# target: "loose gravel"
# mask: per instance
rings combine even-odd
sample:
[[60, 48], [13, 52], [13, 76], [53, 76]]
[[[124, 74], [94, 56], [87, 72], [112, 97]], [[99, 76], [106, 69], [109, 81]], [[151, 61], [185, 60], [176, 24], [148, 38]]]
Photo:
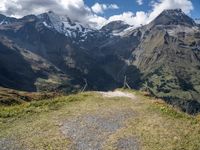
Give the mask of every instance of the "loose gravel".
[[135, 137], [128, 137], [126, 138], [122, 138], [117, 141], [116, 146], [118, 150], [139, 150], [139, 147], [138, 142]]
[[[110, 111], [112, 110], [105, 112], [99, 112], [98, 114], [90, 115], [92, 114], [82, 115], [75, 118], [74, 117], [64, 122], [62, 127], [61, 128], [62, 133], [68, 138], [70, 138], [72, 142], [72, 145], [68, 148], [70, 149], [83, 150], [101, 150], [106, 143], [106, 141], [109, 137], [111, 135], [117, 131], [119, 129], [125, 126], [125, 123], [129, 118], [134, 116], [136, 114], [131, 110]], [[129, 147], [135, 147], [136, 143], [128, 140], [127, 142], [129, 143]], [[125, 143], [125, 140], [121, 142]], [[119, 144], [122, 145], [124, 144]]]

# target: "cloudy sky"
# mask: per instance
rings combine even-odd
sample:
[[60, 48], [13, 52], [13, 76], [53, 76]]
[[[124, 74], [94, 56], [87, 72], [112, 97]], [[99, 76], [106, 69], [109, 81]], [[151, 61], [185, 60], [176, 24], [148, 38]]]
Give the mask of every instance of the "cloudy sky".
[[30, 14], [38, 14], [46, 12], [51, 10], [58, 14], [64, 15], [68, 15], [71, 19], [77, 20], [85, 24], [88, 24], [94, 27], [98, 27], [99, 28], [109, 22], [117, 20], [122, 20], [129, 24], [134, 25], [136, 28], [142, 24], [146, 24], [153, 20], [155, 17], [165, 9], [170, 9], [181, 8], [185, 13], [194, 18], [200, 18], [200, 0], [1, 0], [0, 5], [0, 13], [8, 16], [17, 17], [21, 17]]

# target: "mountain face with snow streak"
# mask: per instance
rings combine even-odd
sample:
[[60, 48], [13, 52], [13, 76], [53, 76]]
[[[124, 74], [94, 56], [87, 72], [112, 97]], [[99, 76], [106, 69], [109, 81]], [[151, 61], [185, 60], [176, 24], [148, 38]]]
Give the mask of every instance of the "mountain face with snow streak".
[[0, 14], [0, 25], [4, 25], [12, 23], [17, 21], [17, 19], [9, 17], [7, 17], [3, 15]]
[[74, 39], [80, 39], [78, 40], [82, 41], [86, 38], [86, 34], [93, 31], [94, 30], [88, 27], [83, 26], [81, 23], [73, 21], [68, 17], [66, 16], [60, 16], [51, 11], [47, 12], [49, 13], [45, 13], [37, 16], [47, 28], [56, 30], [57, 31], [62, 34], [63, 34], [68, 37], [70, 37]]
[[66, 16], [60, 16], [52, 12], [48, 12], [37, 16], [33, 15], [26, 16], [20, 19], [12, 18], [0, 15], [0, 86], [17, 89], [31, 91], [56, 91], [54, 90], [75, 91], [83, 87], [87, 80], [88, 90], [112, 90], [119, 87], [122, 87], [125, 75], [130, 87], [149, 91], [153, 95], [165, 99], [168, 103], [178, 106], [184, 111], [191, 113], [200, 112], [200, 77], [200, 27], [193, 19], [184, 14], [181, 10], [176, 9], [174, 10], [165, 10], [149, 24], [138, 28], [128, 25], [121, 21], [114, 21], [97, 30], [85, 26], [78, 22], [72, 20]]

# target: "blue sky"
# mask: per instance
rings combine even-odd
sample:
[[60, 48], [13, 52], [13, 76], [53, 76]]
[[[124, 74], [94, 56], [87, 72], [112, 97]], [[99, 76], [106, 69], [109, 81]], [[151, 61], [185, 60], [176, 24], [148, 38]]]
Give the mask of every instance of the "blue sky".
[[193, 6], [194, 6], [194, 10], [191, 12], [191, 16], [194, 18], [200, 18], [200, 0], [192, 0]]
[[[151, 10], [151, 8], [152, 8], [150, 4], [151, 0], [143, 0], [143, 4], [141, 5], [137, 5], [139, 4], [135, 1], [137, 0], [85, 0], [86, 5], [88, 5], [90, 7], [94, 5], [95, 3], [106, 4], [113, 4], [113, 3], [118, 5], [119, 7], [119, 9], [111, 10], [106, 10], [104, 14], [102, 14], [102, 16], [109, 17], [113, 15], [120, 14], [127, 11], [137, 12], [138, 11], [143, 11], [147, 12]], [[200, 18], [200, 0], [191, 0], [192, 3], [194, 8], [191, 12], [190, 14], [192, 18]]]

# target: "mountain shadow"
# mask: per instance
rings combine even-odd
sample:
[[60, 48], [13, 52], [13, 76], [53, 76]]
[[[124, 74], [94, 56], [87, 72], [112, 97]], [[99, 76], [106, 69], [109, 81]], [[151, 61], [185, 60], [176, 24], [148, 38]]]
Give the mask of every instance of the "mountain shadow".
[[34, 72], [31, 67], [31, 64], [26, 61], [19, 52], [18, 49], [14, 48], [9, 48], [0, 43], [0, 86], [11, 88], [19, 90], [28, 91], [36, 91], [36, 87], [34, 84], [36, 80], [36, 76]]

